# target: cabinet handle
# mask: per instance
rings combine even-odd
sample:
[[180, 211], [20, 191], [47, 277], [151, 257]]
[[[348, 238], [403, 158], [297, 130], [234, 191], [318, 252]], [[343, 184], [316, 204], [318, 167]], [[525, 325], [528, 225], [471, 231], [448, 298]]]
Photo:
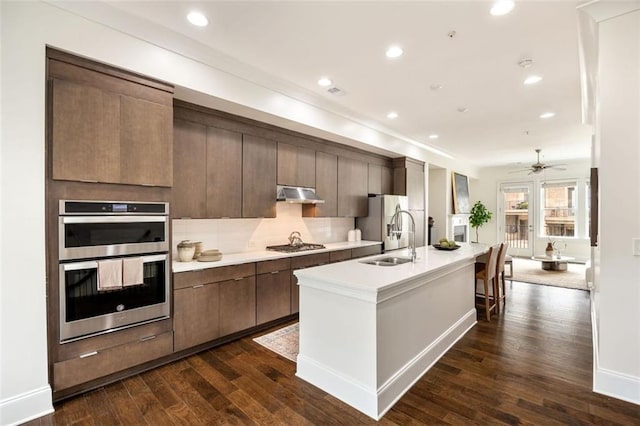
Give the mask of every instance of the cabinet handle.
[[140, 338], [140, 342], [143, 342], [155, 339], [156, 337], [156, 335], [150, 335], [152, 336], [148, 336]]
[[98, 353], [98, 351], [94, 351], [92, 352], [80, 355], [79, 358], [84, 359], [82, 358], [86, 358], [97, 355]]
[[204, 287], [204, 284], [199, 284], [201, 285], [195, 285], [191, 288], [195, 289]]
[[240, 281], [244, 279], [244, 277], [239, 277], [241, 278], [234, 278], [234, 281]]
[[271, 274], [277, 274], [281, 271], [275, 270], [277, 271], [272, 271]]

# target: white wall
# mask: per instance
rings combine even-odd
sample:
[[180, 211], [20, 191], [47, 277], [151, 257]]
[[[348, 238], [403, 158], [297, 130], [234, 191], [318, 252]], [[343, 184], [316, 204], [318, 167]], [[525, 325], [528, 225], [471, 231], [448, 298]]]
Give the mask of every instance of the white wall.
[[[543, 176], [522, 174], [510, 174], [509, 172], [520, 167], [497, 167], [480, 169], [479, 179], [470, 179], [470, 201], [472, 205], [477, 201], [481, 201], [493, 214], [491, 221], [479, 229], [479, 241], [488, 244], [494, 244], [503, 240], [498, 228], [499, 222], [499, 184], [510, 182], [531, 182], [533, 186], [532, 199], [539, 200], [539, 185], [541, 181], [550, 180], [578, 179], [578, 211], [584, 212], [585, 208], [584, 185], [589, 176], [590, 170], [590, 160], [568, 163], [565, 171], [546, 171]], [[587, 261], [590, 257], [590, 244], [585, 223], [579, 223], [577, 229], [578, 238], [552, 238], [567, 243], [567, 248], [562, 253], [575, 258], [579, 261]], [[533, 239], [533, 254], [543, 254], [548, 239], [536, 233]], [[539, 211], [532, 211], [533, 221], [539, 221]], [[579, 219], [584, 216], [580, 214]]]
[[640, 404], [640, 256], [632, 256], [632, 238], [640, 238], [640, 9], [635, 11], [599, 22], [599, 66], [597, 120], [597, 136], [600, 149], [599, 168], [601, 214], [600, 218], [599, 263], [597, 320], [599, 324], [594, 383], [594, 390]]

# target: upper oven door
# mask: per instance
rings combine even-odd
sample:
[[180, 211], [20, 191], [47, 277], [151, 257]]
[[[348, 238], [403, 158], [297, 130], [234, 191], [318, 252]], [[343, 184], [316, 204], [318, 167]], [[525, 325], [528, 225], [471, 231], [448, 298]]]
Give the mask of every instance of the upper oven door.
[[168, 251], [169, 247], [168, 238], [168, 217], [163, 215], [156, 216], [59, 216], [59, 260], [91, 258], [131, 254], [137, 254]]

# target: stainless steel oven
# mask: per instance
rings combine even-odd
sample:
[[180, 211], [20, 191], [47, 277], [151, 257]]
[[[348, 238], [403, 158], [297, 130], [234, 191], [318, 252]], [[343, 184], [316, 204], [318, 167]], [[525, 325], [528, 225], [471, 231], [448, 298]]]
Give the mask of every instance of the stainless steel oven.
[[59, 220], [59, 279], [60, 341], [64, 343], [86, 337], [165, 318], [170, 317], [170, 279], [168, 217], [169, 203], [117, 202], [61, 200]]

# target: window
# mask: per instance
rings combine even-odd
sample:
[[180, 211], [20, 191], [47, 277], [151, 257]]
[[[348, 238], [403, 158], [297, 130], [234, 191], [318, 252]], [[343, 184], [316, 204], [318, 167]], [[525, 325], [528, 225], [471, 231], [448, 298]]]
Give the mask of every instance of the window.
[[563, 182], [543, 182], [541, 186], [541, 204], [542, 208], [541, 217], [541, 232], [543, 236], [554, 237], [576, 237], [577, 181]]

